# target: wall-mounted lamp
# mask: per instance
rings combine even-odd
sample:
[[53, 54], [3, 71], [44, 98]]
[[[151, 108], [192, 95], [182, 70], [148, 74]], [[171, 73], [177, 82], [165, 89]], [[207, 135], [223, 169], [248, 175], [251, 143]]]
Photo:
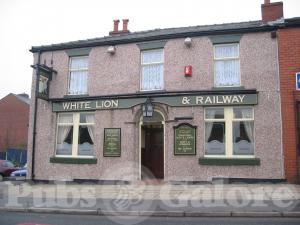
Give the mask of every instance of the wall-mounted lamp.
[[110, 53], [111, 55], [115, 54], [116, 49], [115, 46], [109, 46], [107, 50], [107, 53]]
[[154, 110], [154, 106], [152, 104], [151, 100], [148, 98], [146, 102], [142, 105], [143, 116], [146, 117], [152, 117], [153, 115]]
[[192, 39], [190, 37], [186, 37], [188, 38], [185, 38], [184, 43], [186, 47], [191, 47], [192, 43]]

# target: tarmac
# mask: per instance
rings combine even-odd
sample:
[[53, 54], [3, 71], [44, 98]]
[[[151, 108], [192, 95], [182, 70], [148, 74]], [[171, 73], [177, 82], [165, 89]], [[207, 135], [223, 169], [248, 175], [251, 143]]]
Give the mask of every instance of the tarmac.
[[236, 184], [225, 184], [221, 183], [213, 184], [159, 183], [155, 184], [147, 184], [140, 182], [130, 184], [118, 183], [113, 185], [109, 184], [104, 184], [84, 183], [80, 184], [59, 182], [51, 184], [45, 183], [35, 183], [20, 181], [5, 181], [0, 183], [0, 211], [25, 212], [74, 214], [85, 215], [120, 216], [156, 216], [179, 217], [300, 217], [300, 185], [295, 185], [283, 183], [275, 184], [266, 183], [250, 184], [234, 183]]

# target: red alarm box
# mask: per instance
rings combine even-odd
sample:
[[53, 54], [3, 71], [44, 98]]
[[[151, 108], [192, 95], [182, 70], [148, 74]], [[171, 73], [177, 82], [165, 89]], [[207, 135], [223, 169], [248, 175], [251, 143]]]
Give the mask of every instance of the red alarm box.
[[192, 66], [191, 65], [187, 65], [186, 67], [185, 65], [184, 71], [184, 75], [187, 76], [192, 76]]

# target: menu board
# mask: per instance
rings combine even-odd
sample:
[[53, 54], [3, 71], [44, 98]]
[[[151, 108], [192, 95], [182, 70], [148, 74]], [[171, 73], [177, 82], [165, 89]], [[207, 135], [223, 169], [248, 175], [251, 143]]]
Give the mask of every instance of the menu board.
[[196, 127], [186, 123], [184, 123], [174, 127], [174, 155], [195, 155], [196, 153]]
[[104, 142], [103, 155], [106, 157], [117, 157], [121, 156], [121, 128], [105, 128], [104, 131]]

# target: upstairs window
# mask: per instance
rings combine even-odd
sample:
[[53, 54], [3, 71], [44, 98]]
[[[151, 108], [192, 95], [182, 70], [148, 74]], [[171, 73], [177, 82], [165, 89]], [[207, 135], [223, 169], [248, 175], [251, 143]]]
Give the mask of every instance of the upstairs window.
[[89, 57], [86, 56], [82, 57], [72, 57], [70, 58], [69, 71], [69, 89], [68, 94], [73, 95], [80, 95], [87, 94], [87, 89], [88, 69], [88, 58]]
[[239, 44], [222, 44], [218, 45], [214, 45], [214, 68], [215, 80], [214, 78], [215, 87], [225, 87], [240, 86], [240, 71], [239, 48]]
[[163, 75], [164, 65], [163, 49], [158, 49], [154, 50], [142, 51], [141, 56], [141, 91], [163, 90]]

